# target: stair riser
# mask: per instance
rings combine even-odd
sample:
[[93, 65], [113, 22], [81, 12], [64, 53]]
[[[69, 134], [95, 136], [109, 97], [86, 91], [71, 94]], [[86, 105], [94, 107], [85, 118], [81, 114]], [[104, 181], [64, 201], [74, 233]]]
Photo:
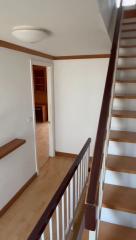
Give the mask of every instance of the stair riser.
[[136, 69], [134, 70], [126, 70], [128, 71], [124, 70], [118, 70], [116, 74], [116, 79], [123, 79], [121, 80], [126, 79], [135, 80], [136, 78]]
[[113, 110], [127, 110], [136, 111], [136, 99], [122, 99], [124, 100], [115, 98], [113, 102]]
[[[106, 208], [103, 207], [102, 209], [101, 216], [101, 220], [107, 222], [120, 225], [122, 226], [133, 227], [131, 228], [136, 228], [136, 214], [129, 213], [121, 211], [114, 210]], [[118, 240], [122, 240], [124, 239], [120, 239]]]
[[136, 48], [120, 48], [119, 51], [119, 56], [127, 56], [125, 55], [130, 56], [136, 55]]
[[115, 88], [115, 93], [118, 94], [136, 94], [136, 83], [132, 83], [130, 84], [126, 83], [128, 84], [116, 83]]
[[136, 65], [136, 58], [119, 58], [118, 62], [118, 66], [121, 67], [135, 67]]
[[108, 154], [110, 154], [124, 156], [136, 157], [136, 144], [130, 143], [126, 143], [118, 142], [110, 141], [109, 144], [108, 150]]
[[136, 36], [136, 31], [133, 31], [129, 32], [121, 32], [121, 37], [132, 37]]
[[136, 29], [136, 24], [130, 24], [128, 25], [122, 25], [121, 29], [123, 30], [128, 29]]
[[120, 42], [120, 46], [123, 45], [127, 45], [131, 46], [132, 45], [136, 45], [136, 39], [121, 39]]
[[111, 130], [115, 130], [126, 131], [136, 132], [136, 119], [122, 118], [120, 118], [112, 117], [111, 124]]
[[119, 172], [112, 171], [108, 170], [106, 170], [105, 183], [111, 184], [114, 185], [122, 186], [132, 188], [136, 188], [136, 174], [123, 173]]

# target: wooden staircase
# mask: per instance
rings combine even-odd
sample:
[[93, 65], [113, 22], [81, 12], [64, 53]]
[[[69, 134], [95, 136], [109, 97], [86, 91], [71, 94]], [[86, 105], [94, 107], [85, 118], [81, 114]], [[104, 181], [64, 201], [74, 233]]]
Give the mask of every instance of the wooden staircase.
[[[115, 91], [113, 98], [113, 108], [111, 114], [111, 124], [109, 136], [109, 142], [108, 153], [106, 161], [106, 172], [104, 188], [103, 201], [98, 240], [136, 240], [136, 150], [134, 154], [132, 149], [136, 149], [136, 128], [132, 131], [134, 125], [136, 125], [136, 11], [135, 13], [135, 18], [123, 19], [121, 29], [121, 33], [119, 45], [119, 54], [116, 74]], [[114, 101], [119, 101], [115, 106], [114, 102]], [[126, 61], [130, 61], [128, 66]], [[128, 103], [126, 106], [126, 100]]]

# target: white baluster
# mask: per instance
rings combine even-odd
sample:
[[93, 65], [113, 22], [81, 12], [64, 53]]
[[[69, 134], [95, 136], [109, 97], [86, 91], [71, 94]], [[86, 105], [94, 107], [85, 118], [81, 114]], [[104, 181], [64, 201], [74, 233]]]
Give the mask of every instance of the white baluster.
[[70, 184], [70, 218], [72, 222], [73, 218], [73, 212], [74, 206], [73, 195], [74, 197], [73, 190], [73, 179], [72, 177]]
[[82, 167], [80, 162], [80, 195], [81, 197], [82, 189]]
[[45, 236], [44, 233], [43, 233], [40, 238], [40, 240], [45, 240]]
[[52, 221], [52, 217], [49, 222], [49, 232], [50, 240], [53, 240], [53, 232]]
[[66, 208], [67, 212], [67, 230], [69, 226], [69, 185], [66, 190], [66, 206], [67, 210]]
[[78, 176], [77, 171], [76, 169], [75, 176], [75, 209], [77, 207], [77, 203], [78, 193], [78, 187], [77, 180]]
[[60, 240], [60, 232], [59, 219], [59, 206], [57, 206], [56, 209], [56, 224], [57, 236], [57, 240]]
[[[82, 171], [81, 169], [82, 173], [82, 190], [83, 192], [83, 185], [84, 187], [83, 180], [83, 157], [81, 161], [81, 165]], [[82, 192], [80, 193], [82, 194]]]
[[80, 164], [78, 167], [78, 200], [79, 202], [80, 192]]
[[62, 201], [62, 240], [65, 240], [65, 225], [64, 212], [64, 194], [62, 197], [61, 203]]
[[87, 149], [85, 157], [85, 182], [86, 182], [88, 175], [88, 167], [87, 163], [88, 155], [88, 149]]
[[83, 189], [85, 185], [85, 154], [83, 157]]

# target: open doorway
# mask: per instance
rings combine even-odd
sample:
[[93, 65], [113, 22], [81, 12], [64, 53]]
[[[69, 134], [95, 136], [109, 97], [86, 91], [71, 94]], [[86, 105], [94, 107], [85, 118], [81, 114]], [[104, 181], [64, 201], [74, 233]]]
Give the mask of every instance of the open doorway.
[[46, 161], [48, 160], [49, 156], [49, 130], [48, 111], [48, 98], [47, 75], [47, 69], [45, 66], [33, 65], [32, 66], [33, 75], [34, 103], [35, 113], [35, 117], [36, 125], [35, 123], [36, 129], [35, 128], [36, 138], [36, 143], [37, 157], [38, 167], [39, 169], [42, 168]]

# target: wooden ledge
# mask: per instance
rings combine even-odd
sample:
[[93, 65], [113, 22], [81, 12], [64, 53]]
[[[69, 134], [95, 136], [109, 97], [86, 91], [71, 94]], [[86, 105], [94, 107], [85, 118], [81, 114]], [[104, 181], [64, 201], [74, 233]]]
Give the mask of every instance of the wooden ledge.
[[6, 144], [0, 147], [0, 159], [1, 159], [7, 155], [12, 152], [16, 149], [18, 148], [26, 142], [26, 140], [22, 139], [15, 139]]

